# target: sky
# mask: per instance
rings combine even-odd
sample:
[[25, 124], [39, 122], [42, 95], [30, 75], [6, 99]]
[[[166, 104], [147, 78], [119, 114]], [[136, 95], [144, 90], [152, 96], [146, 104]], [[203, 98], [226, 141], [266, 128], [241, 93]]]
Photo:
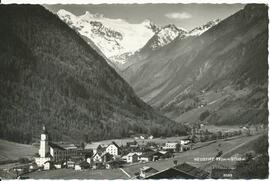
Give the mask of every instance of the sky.
[[161, 4], [80, 4], [68, 4], [42, 5], [51, 11], [55, 13], [60, 9], [64, 9], [76, 15], [81, 15], [88, 11], [93, 14], [103, 14], [106, 18], [119, 19], [117, 18], [123, 19], [131, 23], [140, 23], [146, 19], [150, 19], [154, 23], [160, 26], [168, 25], [169, 24], [174, 24], [179, 27], [191, 30], [196, 27], [215, 19], [224, 19], [229, 16], [233, 14], [244, 7], [244, 4], [166, 4]]

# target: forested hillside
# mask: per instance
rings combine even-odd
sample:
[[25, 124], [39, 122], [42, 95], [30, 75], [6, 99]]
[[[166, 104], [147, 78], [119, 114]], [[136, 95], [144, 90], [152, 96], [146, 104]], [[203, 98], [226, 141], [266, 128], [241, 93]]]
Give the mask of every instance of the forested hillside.
[[167, 136], [186, 133], [186, 128], [160, 115], [136, 96], [131, 88], [107, 63], [104, 58], [89, 46], [75, 31], [70, 28], [55, 15], [38, 5], [0, 5], [0, 102], [0, 138], [21, 142], [29, 143], [38, 138], [43, 124], [47, 126], [51, 136], [55, 140], [80, 140], [89, 141], [110, 138], [126, 137], [135, 133], [149, 133], [156, 136], [161, 135]]

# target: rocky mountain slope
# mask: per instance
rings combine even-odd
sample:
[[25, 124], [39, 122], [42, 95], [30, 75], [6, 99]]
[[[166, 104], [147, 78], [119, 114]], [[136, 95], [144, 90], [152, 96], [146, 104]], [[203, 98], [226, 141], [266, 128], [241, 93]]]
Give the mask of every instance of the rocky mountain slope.
[[71, 27], [79, 32], [83, 36], [94, 42], [105, 55], [107, 57], [114, 62], [121, 64], [125, 63], [123, 59], [117, 57], [126, 53], [132, 53], [144, 46], [147, 41], [153, 36], [157, 28], [150, 20], [146, 20], [139, 24], [131, 24], [124, 20], [120, 19], [113, 19], [107, 18], [102, 15], [98, 14], [91, 14], [88, 10], [82, 16], [77, 16], [65, 10], [62, 9], [57, 12], [58, 16]]
[[189, 32], [188, 31], [188, 36], [199, 36], [209, 29], [216, 25], [220, 22], [220, 19], [215, 19], [217, 20], [210, 21], [203, 25], [195, 28]]
[[[163, 27], [159, 29], [151, 39], [140, 49], [134, 53], [133, 54], [129, 54], [126, 56], [122, 58], [124, 58], [126, 63], [119, 67], [118, 72], [122, 75], [123, 73], [123, 77], [128, 77], [134, 75], [129, 73], [130, 70], [135, 71], [137, 66], [141, 63], [144, 63], [146, 59], [156, 52], [158, 52], [161, 48], [170, 44], [174, 41], [179, 41], [183, 39], [199, 36], [209, 29], [213, 27], [219, 23], [221, 21], [218, 19], [216, 20], [210, 21], [205, 24], [195, 28], [190, 31], [181, 28], [177, 28], [175, 25], [171, 24]], [[124, 70], [126, 70], [129, 66], [129, 71]]]
[[197, 31], [195, 36], [189, 36], [185, 38], [177, 38], [170, 43], [156, 51], [150, 51], [149, 46], [144, 48], [134, 56], [127, 68], [123, 71], [123, 75], [141, 98], [153, 106], [158, 108], [171, 118], [179, 122], [191, 122], [202, 121], [217, 124], [235, 124], [258, 123], [266, 123], [268, 114], [267, 105], [267, 91], [268, 79], [267, 72], [268, 68], [267, 57], [268, 28], [267, 7], [264, 5], [254, 5], [248, 5], [243, 9], [217, 24], [214, 21], [214, 26], [203, 33]]
[[167, 136], [177, 134], [185, 134], [186, 128], [160, 115], [136, 96], [131, 88], [107, 63], [104, 58], [86, 43], [79, 35], [56, 16], [41, 6], [37, 5], [0, 5], [0, 75], [0, 138], [27, 143], [33, 142], [35, 138], [39, 139], [40, 130], [43, 124], [47, 125], [53, 140], [82, 140], [87, 141], [125, 137], [135, 133], [147, 133]]
[[172, 42], [174, 39], [179, 38], [183, 39], [189, 36], [197, 36], [218, 23], [218, 20], [212, 21], [191, 31], [176, 27], [175, 25], [171, 24], [161, 27], [156, 25], [148, 19], [139, 24], [132, 24], [120, 19], [111, 19], [99, 14], [92, 14], [87, 11], [82, 16], [77, 16], [61, 8], [57, 13], [60, 19], [67, 23], [72, 28], [76, 30], [91, 46], [95, 46], [107, 57], [107, 61], [119, 72], [121, 72], [117, 69], [123, 69], [129, 65], [129, 60], [133, 59], [132, 57], [146, 47], [148, 47], [152, 50], [156, 50]]

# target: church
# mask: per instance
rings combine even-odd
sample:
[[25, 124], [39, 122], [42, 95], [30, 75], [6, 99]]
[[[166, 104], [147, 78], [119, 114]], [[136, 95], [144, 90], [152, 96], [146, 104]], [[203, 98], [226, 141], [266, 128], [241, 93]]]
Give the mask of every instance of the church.
[[35, 157], [35, 161], [36, 163], [39, 167], [43, 167], [44, 170], [48, 170], [51, 169], [52, 163], [62, 162], [67, 160], [70, 155], [69, 156], [69, 151], [62, 147], [56, 144], [49, 141], [49, 136], [45, 126], [44, 125], [41, 134], [40, 147], [38, 157]]

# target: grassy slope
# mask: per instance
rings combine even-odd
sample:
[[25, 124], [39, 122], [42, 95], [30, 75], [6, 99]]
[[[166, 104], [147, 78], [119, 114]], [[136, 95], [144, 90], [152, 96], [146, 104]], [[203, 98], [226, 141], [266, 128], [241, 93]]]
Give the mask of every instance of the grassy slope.
[[31, 156], [35, 155], [33, 154], [38, 152], [38, 148], [35, 147], [31, 145], [21, 144], [4, 140], [0, 139], [0, 161], [9, 160], [17, 160], [17, 159], [25, 157], [28, 158], [33, 157]]

